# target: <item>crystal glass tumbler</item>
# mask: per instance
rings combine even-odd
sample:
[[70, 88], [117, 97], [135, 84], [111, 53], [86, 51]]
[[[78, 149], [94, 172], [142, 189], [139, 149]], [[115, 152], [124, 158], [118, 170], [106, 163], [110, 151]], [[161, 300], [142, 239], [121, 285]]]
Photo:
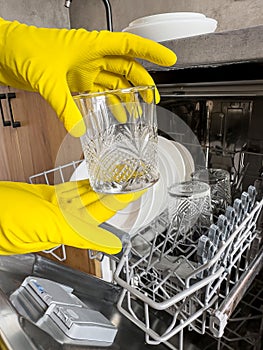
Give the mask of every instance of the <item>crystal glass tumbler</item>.
[[175, 183], [168, 188], [168, 218], [169, 222], [168, 235], [169, 239], [173, 242], [173, 249], [176, 254], [187, 256], [192, 254], [193, 250], [195, 251], [197, 246], [197, 242], [200, 236], [200, 232], [195, 228], [198, 228], [200, 224], [200, 218], [203, 222], [202, 213], [205, 207], [209, 205], [210, 201], [210, 188], [208, 184], [198, 181], [188, 181], [180, 183]]
[[227, 206], [231, 204], [231, 195], [230, 176], [229, 172], [223, 169], [215, 168], [209, 168], [207, 169], [203, 169], [195, 171], [192, 175], [192, 179], [202, 181], [206, 183], [210, 186], [211, 192], [211, 201], [212, 211], [214, 215], [218, 216], [225, 213]]
[[204, 208], [210, 201], [210, 189], [208, 185], [200, 181], [194, 181], [188, 181], [180, 183], [176, 183], [172, 185], [168, 188], [168, 213], [170, 224], [177, 229], [183, 234], [181, 235], [187, 234], [193, 227], [198, 221], [201, 215]]
[[86, 124], [86, 132], [81, 138], [81, 142], [89, 174], [90, 183], [94, 191], [105, 193], [127, 193], [141, 190], [149, 187], [158, 181], [159, 175], [157, 141], [158, 143], [156, 110], [155, 97], [155, 88], [152, 86], [137, 87], [93, 93], [81, 94], [74, 97], [75, 102], [81, 112]]

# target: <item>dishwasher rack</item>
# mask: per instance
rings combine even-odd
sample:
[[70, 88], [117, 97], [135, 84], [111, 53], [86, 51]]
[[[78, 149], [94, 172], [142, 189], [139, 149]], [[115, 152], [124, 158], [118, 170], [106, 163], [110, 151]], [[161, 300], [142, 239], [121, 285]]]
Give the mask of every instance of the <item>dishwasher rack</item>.
[[[233, 311], [257, 274], [261, 269], [263, 261], [263, 249], [261, 243], [262, 233], [257, 226], [257, 221], [263, 205], [263, 199], [256, 201], [255, 187], [250, 186], [247, 192], [243, 192], [240, 199], [235, 199], [233, 205], [227, 208], [225, 215], [220, 215], [216, 224], [212, 224], [208, 230], [204, 232], [198, 227], [193, 227], [192, 238], [185, 242], [181, 240], [173, 230], [169, 229], [168, 216], [166, 211], [149, 226], [137, 233], [129, 244], [118, 265], [115, 274], [115, 281], [124, 288], [118, 303], [118, 310], [145, 332], [145, 339], [148, 344], [157, 345], [162, 342], [172, 349], [183, 349], [184, 329], [193, 330], [201, 334], [209, 333], [216, 338], [222, 338], [224, 330]], [[156, 319], [162, 319], [163, 312], [170, 315], [169, 320], [161, 324]], [[178, 347], [169, 340], [178, 335]]]
[[[50, 185], [62, 183], [69, 181], [71, 176], [83, 160], [76, 160], [78, 161], [73, 161], [69, 163], [62, 165], [56, 167], [33, 175], [29, 177], [29, 183], [34, 184], [45, 184]], [[57, 260], [61, 262], [66, 261], [67, 257], [65, 246], [62, 244], [48, 250], [44, 250], [43, 252], [52, 256]], [[94, 258], [92, 252], [89, 252], [90, 258]]]
[[[184, 339], [184, 331], [192, 330], [200, 334], [209, 334], [220, 343], [224, 344], [224, 331], [227, 327], [237, 303], [241, 300], [263, 265], [262, 228], [257, 226], [257, 221], [263, 207], [263, 200], [256, 197], [255, 187], [250, 186], [247, 192], [243, 192], [240, 199], [236, 199], [232, 205], [228, 207], [225, 215], [220, 215], [216, 223], [205, 229], [197, 226], [192, 228], [192, 234], [186, 245], [169, 227], [169, 222], [167, 209], [146, 227], [142, 228], [127, 242], [125, 241], [123, 252], [118, 259], [114, 256], [114, 264], [115, 268], [114, 281], [123, 288], [117, 307], [122, 314], [144, 331], [146, 344], [155, 345], [163, 343], [172, 350], [183, 349]], [[78, 160], [29, 177], [29, 183], [44, 183], [51, 184], [69, 181], [72, 174], [82, 160]], [[45, 252], [50, 254], [60, 261], [66, 260], [66, 253], [63, 244]], [[89, 251], [89, 257], [102, 259], [103, 255]], [[178, 337], [176, 347], [171, 340], [174, 336]], [[57, 249], [62, 252], [62, 256], [56, 253]]]

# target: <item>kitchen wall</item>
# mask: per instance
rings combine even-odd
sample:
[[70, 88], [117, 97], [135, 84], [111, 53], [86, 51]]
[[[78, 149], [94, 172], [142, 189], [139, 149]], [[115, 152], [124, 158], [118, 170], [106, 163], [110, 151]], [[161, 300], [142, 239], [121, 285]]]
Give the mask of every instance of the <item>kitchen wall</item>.
[[8, 20], [18, 20], [25, 23], [40, 26], [46, 27], [69, 28], [69, 11], [64, 6], [64, 1], [62, 0], [0, 0], [0, 16]]
[[[263, 0], [221, 0], [217, 1], [213, 0], [110, 0], [113, 14], [113, 27], [115, 31], [119, 31], [126, 27], [131, 21], [137, 18], [158, 13], [181, 11], [191, 11], [204, 13], [206, 16], [214, 18], [218, 21], [218, 26], [217, 31], [222, 31], [231, 30], [260, 25], [263, 25]], [[72, 4], [70, 10], [71, 26], [76, 28], [83, 27], [89, 30], [96, 29], [98, 30], [106, 28], [106, 23], [105, 8], [102, 0], [72, 0]]]

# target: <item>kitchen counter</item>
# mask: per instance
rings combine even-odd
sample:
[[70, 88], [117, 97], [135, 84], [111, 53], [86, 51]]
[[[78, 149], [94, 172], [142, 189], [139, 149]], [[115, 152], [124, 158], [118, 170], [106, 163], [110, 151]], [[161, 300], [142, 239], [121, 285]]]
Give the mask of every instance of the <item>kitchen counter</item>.
[[156, 71], [175, 70], [185, 68], [205, 66], [216, 66], [229, 63], [234, 64], [232, 63], [259, 61], [263, 62], [263, 25], [261, 26], [251, 27], [232, 31], [218, 32], [163, 42], [162, 44], [173, 50], [177, 55], [178, 59], [176, 65], [170, 68], [157, 66], [148, 62], [143, 62], [143, 65], [150, 71]]

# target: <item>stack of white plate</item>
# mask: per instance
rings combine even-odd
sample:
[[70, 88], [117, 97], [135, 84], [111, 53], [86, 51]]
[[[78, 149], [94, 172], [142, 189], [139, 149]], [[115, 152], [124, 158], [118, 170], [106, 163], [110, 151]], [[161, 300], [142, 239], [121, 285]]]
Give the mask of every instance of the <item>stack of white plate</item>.
[[159, 42], [194, 36], [214, 32], [217, 27], [217, 21], [211, 18], [207, 18], [204, 14], [193, 12], [176, 12], [174, 13], [165, 13], [139, 18], [131, 22], [127, 28], [123, 29], [124, 32], [129, 32]]
[[[135, 202], [131, 203], [124, 209], [117, 212], [110, 220], [106, 221], [117, 228], [127, 232], [132, 236], [141, 228], [147, 225], [163, 212], [167, 206], [167, 188], [172, 184], [178, 182], [182, 182], [190, 179], [191, 173], [195, 171], [194, 161], [188, 149], [180, 143], [173, 141], [171, 141], [161, 136], [158, 136], [159, 167], [160, 171], [160, 180], [153, 186]], [[89, 178], [88, 172], [85, 161], [83, 161], [74, 172], [70, 180], [73, 181], [87, 179]]]

